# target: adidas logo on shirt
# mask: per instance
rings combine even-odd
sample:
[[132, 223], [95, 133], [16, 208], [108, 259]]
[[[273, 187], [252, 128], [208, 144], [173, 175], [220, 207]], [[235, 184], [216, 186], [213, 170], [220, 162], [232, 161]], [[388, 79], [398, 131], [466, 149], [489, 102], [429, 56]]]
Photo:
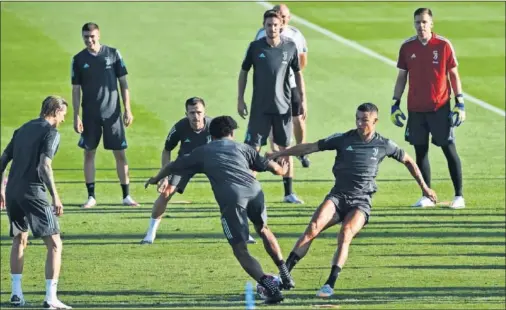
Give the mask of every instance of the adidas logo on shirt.
[[259, 56], [259, 58], [265, 58], [266, 56], [265, 57], [264, 53], [261, 53]]
[[348, 151], [353, 151], [353, 150], [352, 146], [349, 146], [345, 149]]
[[86, 62], [83, 67], [85, 69], [90, 67]]

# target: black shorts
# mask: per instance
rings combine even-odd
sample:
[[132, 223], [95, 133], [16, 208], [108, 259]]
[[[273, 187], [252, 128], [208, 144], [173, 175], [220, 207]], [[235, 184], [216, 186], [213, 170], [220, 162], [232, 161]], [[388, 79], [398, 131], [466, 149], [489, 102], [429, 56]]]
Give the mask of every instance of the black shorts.
[[248, 218], [256, 226], [262, 226], [267, 224], [267, 216], [263, 192], [260, 192], [258, 196], [249, 200], [246, 208], [237, 204], [232, 204], [219, 207], [222, 211], [221, 218], [222, 227], [225, 235], [230, 245], [248, 241], [249, 237], [249, 231]]
[[168, 184], [176, 187], [178, 193], [183, 194], [186, 187], [188, 183], [193, 176], [194, 175], [183, 175], [185, 176], [177, 175], [169, 175], [168, 180]]
[[335, 206], [336, 210], [337, 223], [342, 222], [348, 213], [355, 209], [361, 210], [365, 217], [365, 224], [367, 224], [369, 220], [372, 205], [371, 204], [372, 198], [368, 195], [350, 195], [329, 193], [325, 198], [324, 201], [329, 200], [333, 202]]
[[59, 222], [53, 211], [54, 210], [50, 203], [45, 198], [37, 197], [29, 197], [25, 196], [15, 197], [9, 197], [8, 194], [6, 198], [7, 212], [10, 223], [10, 236], [14, 237], [23, 232], [28, 232], [29, 227], [30, 228], [35, 238], [50, 236], [60, 233]]
[[105, 119], [95, 117], [87, 116], [83, 112], [83, 131], [77, 146], [87, 150], [93, 150], [97, 148], [103, 133], [103, 145], [105, 150], [123, 150], [127, 148], [127, 144], [125, 130], [122, 118], [120, 113], [115, 113], [111, 118]]
[[291, 89], [291, 104], [292, 116], [296, 117], [302, 115], [304, 111], [303, 112], [302, 105], [302, 101], [299, 89], [295, 87]]
[[405, 140], [412, 145], [425, 145], [429, 144], [429, 132], [432, 137], [432, 143], [438, 146], [445, 146], [453, 143], [455, 139], [454, 134], [454, 130], [451, 125], [451, 121], [449, 117], [450, 113], [450, 101], [438, 110], [434, 112], [409, 112], [407, 124], [405, 132]]
[[278, 145], [284, 147], [288, 147], [291, 143], [293, 127], [291, 113], [281, 115], [277, 114], [269, 114], [251, 115], [249, 120], [245, 143], [256, 148], [264, 146], [267, 144], [267, 140], [272, 129], [273, 142]]

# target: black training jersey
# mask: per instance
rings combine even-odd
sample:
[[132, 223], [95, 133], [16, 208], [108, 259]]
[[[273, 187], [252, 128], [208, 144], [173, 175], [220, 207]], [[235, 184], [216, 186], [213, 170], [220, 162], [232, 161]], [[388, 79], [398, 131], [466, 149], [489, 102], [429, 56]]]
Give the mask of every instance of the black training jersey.
[[337, 133], [327, 138], [318, 141], [319, 150], [336, 150], [335, 162], [332, 170], [335, 177], [335, 185], [332, 191], [333, 193], [356, 194], [363, 194], [370, 195], [376, 192], [377, 188], [375, 181], [378, 171], [379, 165], [385, 157], [391, 157], [402, 163], [405, 152], [392, 141], [376, 133], [370, 141], [364, 142], [356, 130], [352, 130], [345, 133]]
[[211, 141], [211, 136], [209, 130], [210, 125], [212, 118], [206, 116], [204, 120], [205, 124], [203, 129], [199, 131], [194, 131], [191, 126], [188, 118], [184, 118], [177, 122], [170, 130], [165, 142], [165, 150], [171, 151], [180, 143], [180, 148], [178, 153], [178, 157], [191, 153], [194, 149]]
[[32, 192], [34, 189], [38, 192], [45, 189], [43, 181], [40, 176], [38, 171], [38, 167], [40, 160], [40, 155], [43, 154], [52, 159], [58, 150], [60, 139], [60, 133], [43, 118], [39, 118], [27, 122], [15, 131], [12, 138], [5, 151], [8, 157], [13, 159], [8, 178], [7, 189], [10, 193], [23, 194]]
[[117, 49], [102, 45], [97, 55], [92, 55], [86, 48], [72, 58], [72, 73], [71, 80], [73, 85], [80, 85], [82, 90], [82, 100], [83, 116], [90, 117], [97, 117], [106, 119], [114, 115], [119, 115], [120, 105], [120, 94], [118, 90], [118, 79], [128, 73], [123, 59]]
[[295, 72], [300, 72], [298, 53], [296, 44], [288, 38], [282, 37], [279, 45], [275, 47], [269, 45], [265, 37], [258, 40], [251, 42], [248, 49], [242, 64], [242, 70], [249, 71], [252, 65], [254, 69], [253, 78], [253, 96], [251, 106], [251, 114], [285, 114], [290, 111], [291, 99], [291, 88], [289, 78], [290, 72], [290, 68]]

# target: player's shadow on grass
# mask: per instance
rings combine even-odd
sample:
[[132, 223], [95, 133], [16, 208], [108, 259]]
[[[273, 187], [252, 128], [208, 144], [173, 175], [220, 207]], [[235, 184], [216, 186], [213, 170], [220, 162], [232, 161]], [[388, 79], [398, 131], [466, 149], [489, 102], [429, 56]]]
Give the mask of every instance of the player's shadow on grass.
[[[466, 246], [470, 247], [475, 246], [499, 246], [506, 247], [506, 242], [502, 241], [468, 241], [458, 242], [452, 241], [450, 242], [408, 242], [404, 244], [407, 246], [425, 246], [429, 245], [444, 246], [448, 245], [455, 246]], [[399, 246], [400, 242], [381, 242], [377, 243], [363, 242], [354, 242], [352, 247], [361, 246], [367, 246], [365, 247], [374, 246], [386, 246], [384, 247], [393, 246]], [[336, 245], [329, 245], [332, 246]]]
[[[339, 300], [339, 303], [345, 303], [347, 298], [354, 301], [377, 299], [386, 300], [393, 302], [400, 300], [415, 299], [434, 299], [434, 297], [452, 297], [461, 298], [465, 297], [472, 298], [501, 297], [505, 297], [505, 287], [437, 287], [376, 287], [368, 288], [346, 289], [337, 288], [337, 294], [330, 299], [333, 300]], [[309, 299], [314, 298], [314, 290], [298, 290], [298, 291], [311, 293], [313, 294], [303, 294], [291, 296], [289, 298], [298, 299]]]
[[475, 257], [500, 257], [504, 258], [505, 256], [505, 252], [501, 252], [497, 253], [460, 253], [448, 254], [432, 253], [434, 254], [428, 253], [417, 253], [407, 254], [403, 253], [391, 254], [362, 254], [363, 256], [386, 257], [454, 257], [458, 256]]

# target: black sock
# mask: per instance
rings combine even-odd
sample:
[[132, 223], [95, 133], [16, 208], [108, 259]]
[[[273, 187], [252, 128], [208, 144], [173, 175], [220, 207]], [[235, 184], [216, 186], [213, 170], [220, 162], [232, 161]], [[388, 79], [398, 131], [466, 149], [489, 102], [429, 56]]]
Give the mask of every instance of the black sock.
[[291, 271], [295, 266], [301, 258], [295, 253], [293, 252], [291, 252], [288, 257], [287, 262], [286, 260], [286, 265], [289, 271]]
[[292, 194], [292, 177], [283, 177], [283, 181], [284, 187], [285, 196]]
[[339, 273], [341, 270], [341, 268], [339, 266], [335, 265], [333, 265], [331, 269], [331, 272], [325, 284], [327, 284], [332, 288], [334, 288], [335, 284], [336, 281], [339, 275]]
[[442, 149], [446, 158], [451, 177], [454, 187], [455, 192], [455, 196], [462, 196], [462, 173], [461, 162], [456, 150], [455, 144], [452, 143], [448, 145], [441, 148]]
[[279, 293], [279, 288], [273, 281], [271, 276], [265, 275], [261, 277], [259, 282], [263, 287], [267, 289], [270, 295], [271, 296], [272, 296]]
[[428, 187], [432, 186], [431, 185], [431, 171], [428, 153], [429, 147], [428, 143], [427, 145], [415, 145], [416, 161], [417, 164], [421, 172], [423, 178]]
[[291, 277], [290, 274], [290, 273], [284, 261], [285, 260], [281, 260], [275, 264], [278, 266], [278, 267], [280, 274], [281, 279], [288, 279]]
[[94, 182], [92, 183], [86, 183], [86, 187], [88, 192], [88, 197], [90, 197], [90, 196], [94, 198], [95, 198], [95, 184]]
[[122, 191], [123, 195], [123, 199], [125, 199], [129, 194], [129, 184], [121, 184]]

